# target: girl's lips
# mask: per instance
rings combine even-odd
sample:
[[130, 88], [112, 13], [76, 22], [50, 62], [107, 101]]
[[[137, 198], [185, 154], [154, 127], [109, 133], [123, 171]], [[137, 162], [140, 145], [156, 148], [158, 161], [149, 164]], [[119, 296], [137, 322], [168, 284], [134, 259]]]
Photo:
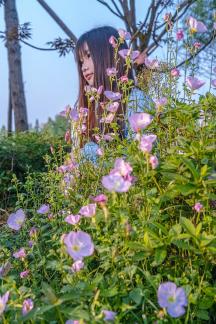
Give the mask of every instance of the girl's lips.
[[89, 74], [88, 74], [85, 76], [86, 80], [90, 80], [92, 78], [93, 74], [93, 73]]

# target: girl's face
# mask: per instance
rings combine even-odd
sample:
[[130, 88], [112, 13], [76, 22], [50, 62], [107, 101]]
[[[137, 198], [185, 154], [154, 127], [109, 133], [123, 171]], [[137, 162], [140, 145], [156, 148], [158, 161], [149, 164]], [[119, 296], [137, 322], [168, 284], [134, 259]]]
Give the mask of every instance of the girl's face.
[[86, 42], [84, 45], [84, 49], [82, 53], [80, 55], [80, 60], [81, 68], [83, 76], [86, 81], [90, 86], [94, 86], [94, 65], [88, 46]]

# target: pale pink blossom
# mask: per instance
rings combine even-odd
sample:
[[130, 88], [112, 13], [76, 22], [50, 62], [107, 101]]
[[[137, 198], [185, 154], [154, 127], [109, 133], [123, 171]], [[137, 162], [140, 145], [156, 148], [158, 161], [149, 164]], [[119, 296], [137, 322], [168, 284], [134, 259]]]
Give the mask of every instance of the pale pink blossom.
[[96, 212], [96, 204], [88, 204], [88, 205], [81, 207], [80, 212], [79, 210], [79, 214], [85, 217], [90, 217], [95, 216]]
[[128, 118], [131, 129], [136, 132], [140, 131], [140, 130], [145, 128], [151, 123], [153, 118], [150, 114], [146, 113], [134, 113]]
[[[133, 170], [130, 164], [122, 159], [123, 158], [117, 158], [115, 161], [114, 168], [115, 172], [116, 170], [120, 175], [124, 177], [130, 174]], [[111, 171], [110, 174], [111, 174], [115, 173]]]
[[180, 72], [177, 68], [173, 68], [170, 73], [171, 73], [172, 78], [173, 77], [177, 77], [176, 78], [180, 76]]
[[24, 248], [22, 248], [16, 252], [13, 253], [13, 256], [14, 258], [23, 260], [26, 256], [26, 253]]
[[199, 202], [197, 202], [193, 207], [194, 210], [199, 213], [199, 212], [203, 210], [203, 205]]
[[127, 83], [128, 81], [128, 77], [125, 75], [124, 75], [120, 77], [120, 81], [123, 83]]
[[201, 43], [199, 42], [195, 42], [193, 45], [195, 49], [199, 49], [201, 47]]
[[110, 175], [104, 176], [102, 178], [102, 184], [108, 191], [113, 192], [127, 192], [132, 184], [130, 181], [124, 179], [122, 176], [113, 174], [108, 174]]
[[192, 33], [196, 33], [196, 32], [200, 33], [204, 33], [207, 32], [207, 28], [205, 24], [202, 22], [197, 20], [191, 16], [188, 19], [188, 25], [191, 32]]
[[80, 270], [84, 268], [84, 262], [82, 260], [78, 260], [74, 262], [71, 267], [71, 271], [75, 273], [75, 272], [79, 272]]
[[5, 310], [7, 302], [8, 302], [9, 294], [10, 294], [8, 290], [4, 295], [1, 296], [0, 294], [0, 316], [2, 315]]
[[102, 194], [100, 194], [96, 196], [91, 198], [94, 202], [99, 203], [106, 203], [108, 199], [106, 195]]
[[98, 87], [97, 92], [98, 95], [101, 95], [103, 91], [103, 85], [102, 85]]
[[121, 39], [126, 40], [130, 40], [131, 38], [131, 34], [123, 29], [119, 29], [118, 32]]
[[179, 29], [176, 33], [176, 39], [179, 41], [183, 39], [184, 38], [184, 34], [183, 29]]
[[214, 79], [211, 81], [211, 85], [216, 88], [216, 79]]
[[145, 59], [145, 64], [147, 68], [151, 69], [155, 69], [159, 68], [159, 61], [156, 59], [152, 59], [152, 60], [147, 57]]
[[69, 130], [68, 129], [65, 133], [64, 140], [65, 138], [66, 143], [70, 143], [71, 139], [71, 131]]
[[114, 92], [107, 90], [108, 91], [104, 91], [104, 94], [108, 99], [113, 101], [120, 100], [122, 96], [119, 92]]
[[160, 98], [156, 100], [155, 101], [156, 110], [157, 108], [158, 110], [162, 107], [166, 105], [167, 105], [168, 101], [166, 97], [161, 97], [163, 98]]
[[106, 141], [110, 142], [113, 141], [114, 138], [113, 137], [114, 134], [110, 133], [112, 134], [108, 133], [106, 134], [104, 134], [102, 138]]
[[157, 137], [156, 135], [152, 134], [150, 135], [143, 135], [140, 140], [140, 144], [139, 147], [142, 152], [146, 153], [150, 153], [152, 149], [153, 145], [153, 144], [155, 141]]
[[114, 102], [107, 105], [107, 110], [110, 112], [114, 113], [118, 110], [119, 106], [119, 102]]
[[99, 147], [96, 151], [96, 154], [99, 156], [103, 156], [104, 154], [104, 150], [103, 149]]
[[190, 76], [192, 77], [187, 77], [186, 79], [186, 83], [188, 87], [192, 90], [194, 90], [198, 89], [204, 85], [205, 83], [204, 81], [200, 80], [195, 77], [194, 77]]
[[18, 209], [15, 213], [10, 214], [7, 221], [7, 224], [9, 227], [10, 228], [17, 231], [20, 230], [25, 221], [26, 217], [24, 211], [22, 209]]
[[27, 277], [29, 275], [30, 271], [31, 270], [26, 270], [20, 273], [20, 278], [22, 278], [22, 279]]
[[22, 312], [23, 316], [24, 316], [30, 312], [33, 308], [34, 307], [34, 303], [33, 303], [32, 299], [28, 298], [29, 299], [25, 299], [23, 303], [22, 310]]
[[137, 59], [140, 54], [140, 52], [138, 50], [134, 51], [133, 51], [130, 49], [123, 49], [118, 52], [120, 56], [124, 59], [128, 58], [129, 56], [132, 61], [133, 61]]
[[116, 48], [118, 46], [117, 39], [113, 36], [112, 35], [109, 39], [109, 43], [111, 44], [113, 48]]
[[81, 216], [78, 214], [75, 215], [71, 214], [67, 216], [64, 220], [68, 223], [72, 225], [74, 225], [78, 223], [79, 223]]
[[107, 76], [112, 77], [116, 76], [118, 72], [116, 68], [114, 67], [110, 67], [112, 68], [107, 68], [106, 71]]
[[155, 156], [151, 155], [149, 159], [149, 163], [151, 164], [152, 169], [158, 168], [157, 167], [159, 163], [158, 158]]
[[111, 113], [107, 114], [107, 116], [100, 119], [100, 123], [106, 123], [107, 124], [112, 122], [114, 118], [115, 114], [110, 112]]

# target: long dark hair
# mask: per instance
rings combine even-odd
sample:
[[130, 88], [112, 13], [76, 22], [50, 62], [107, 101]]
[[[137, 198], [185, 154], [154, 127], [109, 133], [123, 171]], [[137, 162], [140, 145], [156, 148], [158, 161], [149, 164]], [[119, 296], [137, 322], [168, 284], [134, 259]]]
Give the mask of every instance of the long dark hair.
[[[110, 26], [105, 26], [101, 27], [95, 28], [83, 34], [78, 40], [76, 45], [75, 54], [77, 65], [78, 67], [79, 83], [78, 108], [83, 107], [88, 107], [87, 98], [85, 94], [85, 86], [88, 85], [86, 81], [83, 76], [82, 70], [82, 66], [80, 61], [80, 57], [82, 57], [85, 52], [85, 44], [87, 44], [89, 50], [94, 64], [94, 87], [97, 88], [102, 85], [104, 90], [108, 90], [117, 91], [117, 83], [113, 82], [111, 90], [110, 80], [106, 73], [106, 69], [110, 68], [115, 66], [114, 53], [114, 48], [109, 42], [110, 37], [114, 36], [117, 40], [119, 37], [118, 31], [114, 28]], [[98, 121], [95, 117], [95, 105], [93, 102], [89, 108], [88, 121], [88, 128], [87, 132], [89, 137], [94, 141], [93, 134], [93, 129], [98, 126]], [[125, 72], [125, 60], [118, 55], [117, 78], [120, 78]], [[121, 104], [118, 109], [116, 113], [116, 118], [121, 115], [125, 115], [125, 105]], [[124, 124], [124, 120], [121, 119], [118, 123], [121, 129], [120, 132], [123, 132]], [[127, 43], [125, 42], [119, 46], [119, 50], [128, 48]], [[133, 80], [133, 74], [131, 69], [128, 73], [128, 78]], [[102, 113], [102, 108], [99, 104], [98, 111], [98, 116], [101, 117]], [[103, 95], [101, 95], [102, 102], [104, 99]]]

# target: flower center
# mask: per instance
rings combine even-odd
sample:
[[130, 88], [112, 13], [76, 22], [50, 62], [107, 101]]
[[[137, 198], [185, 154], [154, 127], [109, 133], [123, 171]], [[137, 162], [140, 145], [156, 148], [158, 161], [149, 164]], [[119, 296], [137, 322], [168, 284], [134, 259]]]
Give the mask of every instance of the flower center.
[[170, 296], [168, 299], [169, 302], [171, 303], [175, 302], [175, 297], [174, 296]]
[[72, 248], [73, 251], [78, 252], [80, 250], [80, 246], [76, 245], [75, 244]]
[[197, 29], [194, 27], [193, 26], [190, 30], [192, 34], [197, 32]]

